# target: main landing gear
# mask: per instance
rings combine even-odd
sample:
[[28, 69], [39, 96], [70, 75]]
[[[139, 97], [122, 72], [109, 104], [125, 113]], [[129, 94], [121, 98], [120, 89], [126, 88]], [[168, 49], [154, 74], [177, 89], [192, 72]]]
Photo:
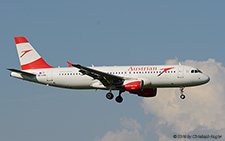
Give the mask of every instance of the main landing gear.
[[[124, 100], [123, 99], [121, 95], [124, 91], [121, 91], [120, 89], [119, 94], [116, 98], [115, 97], [116, 102], [120, 103]], [[114, 96], [111, 91], [106, 94], [106, 98], [110, 100], [113, 99]]]
[[180, 97], [181, 99], [185, 99], [184, 91], [184, 87], [180, 87], [180, 93], [181, 93]]

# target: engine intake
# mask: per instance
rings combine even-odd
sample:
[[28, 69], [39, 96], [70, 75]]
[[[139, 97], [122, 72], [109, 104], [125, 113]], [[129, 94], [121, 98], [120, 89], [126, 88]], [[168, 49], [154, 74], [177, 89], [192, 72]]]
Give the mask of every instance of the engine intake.
[[142, 91], [144, 86], [144, 84], [143, 80], [134, 80], [136, 81], [132, 80], [134, 81], [127, 81], [123, 82], [125, 83], [123, 87], [124, 87], [125, 90], [130, 91]]

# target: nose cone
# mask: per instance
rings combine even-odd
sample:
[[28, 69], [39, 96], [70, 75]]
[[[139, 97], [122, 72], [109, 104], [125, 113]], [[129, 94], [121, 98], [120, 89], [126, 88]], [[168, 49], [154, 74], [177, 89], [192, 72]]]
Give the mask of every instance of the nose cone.
[[201, 80], [202, 80], [203, 84], [208, 83], [210, 81], [210, 77], [204, 74]]

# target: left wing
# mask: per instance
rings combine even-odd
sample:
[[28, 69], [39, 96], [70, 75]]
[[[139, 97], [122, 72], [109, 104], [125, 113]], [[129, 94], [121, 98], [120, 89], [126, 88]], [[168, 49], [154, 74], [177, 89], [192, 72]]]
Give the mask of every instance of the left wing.
[[80, 69], [79, 72], [80, 72], [84, 75], [87, 75], [93, 78], [94, 79], [96, 79], [100, 81], [103, 85], [107, 87], [112, 86], [121, 86], [123, 83], [125, 79], [122, 77], [106, 73], [101, 71], [86, 67], [82, 66], [78, 64], [73, 64], [69, 62], [66, 62], [70, 65], [69, 66], [77, 67], [76, 68]]

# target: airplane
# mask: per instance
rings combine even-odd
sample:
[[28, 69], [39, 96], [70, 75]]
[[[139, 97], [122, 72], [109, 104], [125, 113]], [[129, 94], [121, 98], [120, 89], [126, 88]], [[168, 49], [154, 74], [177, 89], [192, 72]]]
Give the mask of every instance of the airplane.
[[79, 64], [74, 64], [67, 61], [69, 67], [53, 67], [47, 64], [41, 56], [37, 52], [28, 41], [25, 37], [14, 37], [16, 45], [17, 51], [21, 66], [22, 70], [18, 69], [6, 68], [11, 71], [10, 76], [13, 77], [24, 80], [42, 84], [49, 86], [72, 89], [96, 89], [109, 90], [105, 97], [110, 100], [114, 98], [112, 90], [118, 90], [119, 92], [118, 96], [115, 98], [116, 102], [121, 103], [123, 100], [121, 94], [126, 91], [132, 94], [137, 95], [141, 97], [155, 97], [157, 94], [157, 88], [173, 88], [175, 87], [180, 88], [180, 98], [185, 100], [184, 89], [186, 87], [190, 87], [205, 84], [210, 81], [210, 77], [203, 73], [198, 69], [190, 66], [180, 65], [157, 65], [149, 66], [151, 65], [128, 66], [108, 66], [94, 67], [96, 66], [89, 67], [83, 66]]

